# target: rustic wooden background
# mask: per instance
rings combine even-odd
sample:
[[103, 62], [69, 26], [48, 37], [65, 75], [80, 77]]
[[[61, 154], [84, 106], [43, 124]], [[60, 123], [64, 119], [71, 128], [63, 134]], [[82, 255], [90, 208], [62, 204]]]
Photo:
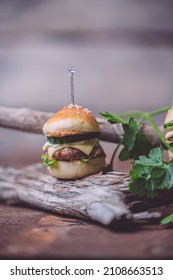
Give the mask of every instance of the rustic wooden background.
[[[173, 81], [173, 2], [169, 0], [162, 1], [158, 0], [143, 1], [131, 0], [98, 0], [92, 1], [76, 0], [72, 1], [38, 0], [34, 1], [18, 0], [0, 1], [0, 103], [4, 106], [21, 107], [25, 106], [33, 109], [51, 112], [70, 102], [69, 93], [69, 80], [66, 67], [73, 65], [77, 70], [75, 78], [76, 102], [91, 109], [97, 116], [100, 111], [113, 111], [117, 113], [133, 109], [150, 110], [167, 105], [172, 101]], [[158, 225], [153, 225], [144, 226], [143, 230], [128, 232], [118, 232], [82, 221], [57, 216], [31, 209], [9, 206], [1, 204], [0, 227], [1, 246], [0, 255], [8, 258], [21, 256], [26, 257], [40, 256], [60, 258], [94, 257], [101, 258], [107, 257], [116, 258], [172, 258], [173, 250], [171, 243], [172, 230], [168, 230]], [[10, 165], [20, 167], [40, 161], [41, 147], [45, 140], [43, 136], [0, 129], [0, 165]], [[114, 168], [121, 171], [129, 171], [130, 163], [122, 164], [116, 160]], [[103, 143], [109, 161], [111, 154], [115, 144]], [[162, 123], [165, 116], [160, 116], [157, 120]]]
[[[68, 65], [74, 65], [76, 69], [75, 86], [76, 102], [91, 109], [96, 115], [104, 110], [117, 112], [117, 113], [135, 109], [150, 110], [167, 105], [172, 101], [173, 81], [173, 5], [171, 0], [153, 0], [149, 1], [127, 0], [98, 0], [92, 1], [76, 0], [72, 1], [42, 0], [14, 0], [0, 1], [0, 104], [6, 106], [21, 107], [25, 106], [38, 110], [52, 112], [57, 110], [62, 106], [70, 103], [69, 88], [69, 80], [67, 69]], [[22, 165], [39, 161], [41, 152], [40, 148], [44, 142], [44, 137], [18, 133], [6, 130], [0, 130], [1, 137], [0, 142], [1, 155], [0, 164]], [[103, 142], [104, 147], [109, 158], [114, 146]], [[126, 165], [117, 162], [115, 167], [119, 170], [126, 170]], [[163, 122], [164, 116], [160, 116], [159, 123]], [[20, 146], [20, 154], [15, 147]], [[10, 144], [13, 138], [13, 145]]]

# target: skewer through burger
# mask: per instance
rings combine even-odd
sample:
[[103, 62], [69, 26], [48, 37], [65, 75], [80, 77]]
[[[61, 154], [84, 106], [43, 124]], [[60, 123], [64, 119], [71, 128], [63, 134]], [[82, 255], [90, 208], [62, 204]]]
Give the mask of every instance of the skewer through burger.
[[91, 112], [87, 109], [82, 108], [81, 106], [71, 104], [63, 108], [46, 121], [43, 127], [43, 133], [47, 136], [47, 141], [43, 147], [44, 153], [41, 158], [52, 176], [61, 179], [77, 179], [100, 172], [105, 167], [105, 154], [100, 144], [98, 139], [100, 132], [99, 125]]

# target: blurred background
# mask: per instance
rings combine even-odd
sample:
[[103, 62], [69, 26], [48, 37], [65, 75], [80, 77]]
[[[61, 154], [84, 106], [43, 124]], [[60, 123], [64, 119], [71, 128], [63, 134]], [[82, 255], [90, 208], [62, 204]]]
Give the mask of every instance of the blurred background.
[[[54, 112], [71, 102], [70, 97], [70, 86], [67, 68], [72, 65], [76, 68], [75, 79], [75, 102], [90, 109], [98, 117], [99, 112], [108, 111], [119, 113], [130, 110], [142, 110], [146, 111], [169, 105], [172, 101], [173, 83], [173, 1], [169, 0], [90, 0], [86, 1], [82, 0], [0, 0], [0, 105], [20, 108], [24, 106], [37, 110]], [[0, 128], [0, 164], [18, 167], [40, 161], [40, 156], [42, 152], [42, 146], [45, 140], [44, 136], [25, 133]], [[103, 142], [102, 144], [108, 156], [108, 162], [115, 145]], [[115, 170], [126, 170], [127, 166], [116, 161]], [[163, 123], [164, 115], [157, 119]]]

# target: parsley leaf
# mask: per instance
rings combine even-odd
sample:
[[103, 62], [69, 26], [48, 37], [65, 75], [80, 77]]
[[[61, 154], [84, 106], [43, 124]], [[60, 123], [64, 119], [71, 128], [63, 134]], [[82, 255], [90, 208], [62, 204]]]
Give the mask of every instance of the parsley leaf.
[[134, 161], [132, 164], [132, 169], [130, 172], [130, 176], [131, 180], [129, 184], [129, 187], [132, 192], [141, 197], [143, 196], [154, 197], [157, 195], [159, 190], [168, 189], [172, 188], [173, 186], [173, 166], [163, 161], [163, 152], [162, 147], [152, 148], [148, 156], [139, 156], [139, 159]]
[[45, 166], [47, 167], [51, 166], [52, 167], [56, 167], [58, 165], [58, 161], [54, 159], [49, 159], [44, 153], [41, 157], [42, 160]]
[[114, 113], [104, 112], [99, 114], [102, 116], [106, 119], [106, 120], [112, 124], [120, 123], [125, 124], [127, 123], [125, 120], [118, 115]]
[[171, 224], [169, 225], [173, 226], [173, 213], [169, 215], [162, 219], [160, 222], [162, 225]]
[[138, 128], [137, 122], [135, 121], [133, 117], [130, 117], [129, 122], [126, 121], [116, 114], [107, 112], [103, 112], [105, 113], [100, 113], [106, 120], [112, 124], [121, 123], [124, 131], [124, 136], [122, 141], [122, 145], [124, 146], [119, 155], [119, 160], [124, 161], [130, 159], [136, 159], [141, 155], [147, 155], [151, 149], [152, 147], [150, 140], [143, 134], [139, 133]]
[[120, 153], [119, 158], [122, 161], [133, 158], [133, 159], [137, 159], [140, 155], [147, 155], [151, 149], [152, 147], [150, 140], [143, 134], [139, 133], [138, 130], [137, 122], [135, 121], [133, 117], [131, 117], [128, 124], [123, 124], [124, 133], [124, 137], [122, 143], [124, 146]]
[[124, 145], [127, 149], [129, 151], [133, 149], [134, 143], [136, 139], [136, 137], [138, 130], [137, 124], [133, 117], [131, 117], [128, 124], [123, 124], [124, 133], [124, 137], [123, 142]]

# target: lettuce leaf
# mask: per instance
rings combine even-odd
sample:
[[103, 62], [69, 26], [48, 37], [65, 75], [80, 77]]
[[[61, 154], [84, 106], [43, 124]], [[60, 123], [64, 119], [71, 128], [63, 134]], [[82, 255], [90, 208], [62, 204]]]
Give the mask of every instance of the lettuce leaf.
[[41, 158], [43, 162], [46, 167], [51, 167], [49, 166], [53, 167], [57, 167], [58, 163], [58, 161], [54, 159], [49, 159], [44, 153], [41, 157]]

